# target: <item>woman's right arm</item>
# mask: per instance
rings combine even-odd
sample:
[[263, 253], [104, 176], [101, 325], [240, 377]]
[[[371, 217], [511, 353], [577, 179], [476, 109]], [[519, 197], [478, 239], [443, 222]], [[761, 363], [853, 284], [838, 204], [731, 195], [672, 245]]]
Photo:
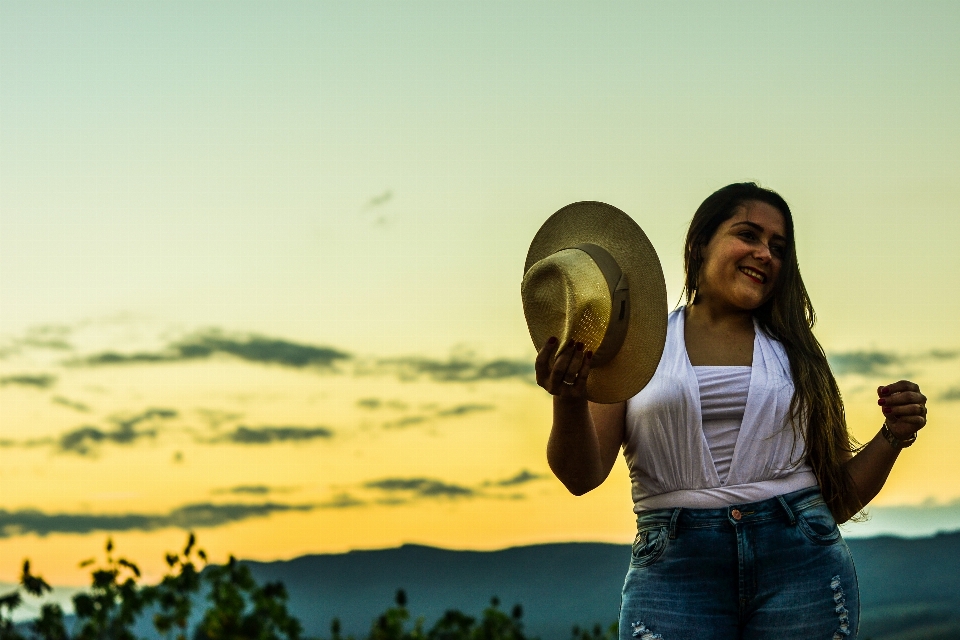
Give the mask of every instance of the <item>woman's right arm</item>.
[[626, 403], [598, 404], [588, 402], [585, 397], [586, 385], [592, 353], [583, 351], [583, 344], [570, 342], [560, 350], [552, 367], [549, 361], [556, 344], [555, 340], [546, 344], [538, 355], [536, 362], [537, 383], [554, 396], [553, 423], [547, 447], [547, 456], [549, 467], [572, 494], [582, 495], [598, 487], [608, 476], [618, 455], [624, 436]]

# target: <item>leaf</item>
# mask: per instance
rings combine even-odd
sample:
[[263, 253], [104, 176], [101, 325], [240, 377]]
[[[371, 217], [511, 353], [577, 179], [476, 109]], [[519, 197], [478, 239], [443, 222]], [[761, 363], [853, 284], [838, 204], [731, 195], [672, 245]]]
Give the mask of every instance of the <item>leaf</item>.
[[44, 581], [41, 577], [30, 574], [30, 564], [29, 560], [25, 560], [23, 566], [23, 571], [21, 579], [21, 583], [27, 592], [35, 596], [42, 596], [44, 593], [52, 590], [49, 584]]
[[0, 597], [0, 609], [6, 608], [10, 611], [19, 607], [22, 602], [22, 598], [19, 593], [19, 591], [15, 591]]
[[123, 558], [122, 558], [117, 562], [122, 566], [126, 567], [134, 573], [137, 578], [141, 577], [141, 573], [137, 565]]

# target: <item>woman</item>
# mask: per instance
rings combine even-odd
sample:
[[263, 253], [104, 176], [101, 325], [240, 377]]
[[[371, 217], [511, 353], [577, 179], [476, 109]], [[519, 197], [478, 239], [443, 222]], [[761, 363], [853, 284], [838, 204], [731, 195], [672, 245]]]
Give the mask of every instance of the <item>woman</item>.
[[647, 640], [761, 638], [855, 638], [859, 615], [858, 587], [852, 559], [836, 525], [854, 517], [879, 492], [902, 448], [909, 446], [926, 423], [926, 399], [916, 384], [903, 380], [878, 388], [878, 404], [885, 421], [880, 432], [866, 445], [858, 448], [847, 431], [840, 394], [822, 349], [811, 330], [815, 316], [798, 269], [790, 208], [778, 194], [749, 183], [729, 185], [708, 197], [693, 216], [685, 246], [686, 305], [670, 314], [663, 356], [650, 383], [632, 399], [614, 404], [593, 404], [584, 399], [593, 354], [572, 339], [558, 351], [555, 338], [539, 351], [536, 363], [537, 383], [554, 396], [554, 418], [547, 451], [550, 468], [572, 493], [580, 496], [603, 483], [622, 448], [629, 467], [638, 528], [621, 602], [620, 637]]

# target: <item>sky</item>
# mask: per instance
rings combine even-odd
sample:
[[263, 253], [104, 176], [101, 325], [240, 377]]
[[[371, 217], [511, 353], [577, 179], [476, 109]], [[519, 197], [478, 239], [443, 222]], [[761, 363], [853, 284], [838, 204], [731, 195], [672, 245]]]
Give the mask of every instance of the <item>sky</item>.
[[875, 403], [876, 386], [909, 377], [929, 396], [929, 425], [896, 465], [866, 524], [847, 525], [846, 535], [922, 535], [960, 527], [960, 330], [960, 216], [960, 120], [960, 9], [955, 3], [563, 2], [0, 3], [0, 582], [15, 582], [23, 558], [57, 585], [85, 582], [76, 562], [99, 553], [108, 534], [153, 577], [192, 529], [215, 561], [228, 555], [266, 560], [414, 542], [461, 549], [489, 549], [551, 541], [631, 542], [634, 528], [626, 466], [620, 461], [605, 485], [583, 497], [569, 496], [545, 464], [551, 400], [532, 380], [533, 349], [521, 312], [519, 286], [528, 243], [549, 214], [576, 200], [602, 200], [623, 209], [641, 225], [660, 255], [671, 305], [681, 297], [683, 236], [694, 210], [712, 190], [749, 179], [782, 193], [794, 212], [800, 268], [818, 314], [817, 332], [838, 377], [853, 435], [869, 441], [883, 420]]

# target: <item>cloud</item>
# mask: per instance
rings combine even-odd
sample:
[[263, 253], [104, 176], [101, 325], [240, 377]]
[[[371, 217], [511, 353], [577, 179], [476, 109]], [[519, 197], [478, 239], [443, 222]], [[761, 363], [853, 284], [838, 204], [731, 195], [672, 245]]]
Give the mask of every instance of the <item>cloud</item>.
[[451, 498], [472, 497], [476, 495], [475, 491], [467, 487], [445, 483], [441, 481], [425, 478], [387, 478], [379, 480], [368, 482], [363, 486], [372, 489], [376, 489], [387, 492], [401, 492], [410, 493], [417, 497], [447, 497]]
[[960, 401], [960, 386], [956, 387], [953, 387], [945, 391], [938, 396], [938, 400], [947, 402]]
[[517, 378], [527, 381], [533, 381], [534, 369], [532, 362], [501, 359], [484, 362], [477, 361], [472, 359], [452, 358], [446, 361], [414, 357], [399, 358], [378, 360], [372, 372], [393, 374], [404, 380], [412, 380], [423, 377], [442, 382], [468, 382]]
[[395, 420], [384, 422], [382, 426], [387, 429], [394, 428], [402, 428], [424, 423], [438, 419], [443, 418], [459, 417], [473, 413], [492, 410], [496, 407], [486, 404], [461, 404], [445, 409], [441, 409], [431, 414], [411, 415], [402, 417]]
[[116, 424], [116, 429], [107, 432], [95, 426], [85, 425], [61, 435], [58, 442], [59, 451], [74, 453], [84, 456], [90, 456], [94, 454], [97, 446], [103, 443], [110, 443], [124, 445], [131, 444], [140, 439], [156, 437], [157, 429], [138, 430], [136, 427], [142, 422], [175, 418], [179, 415], [174, 409], [153, 408], [127, 418], [115, 417], [111, 420]]
[[391, 400], [387, 401], [373, 397], [368, 398], [363, 398], [357, 401], [357, 406], [364, 409], [371, 410], [377, 410], [383, 408], [395, 410], [404, 410], [408, 408], [407, 404], [399, 400]]
[[327, 509], [341, 509], [365, 506], [367, 503], [352, 496], [346, 493], [342, 493], [332, 498], [328, 501], [317, 505], [318, 508]]
[[389, 202], [393, 198], [393, 194], [392, 190], [386, 190], [386, 191], [369, 199], [364, 205], [364, 209], [367, 210], [381, 206]]
[[176, 410], [163, 408], [152, 408], [128, 418], [113, 418], [113, 421], [123, 430], [133, 429], [137, 424], [154, 419], [168, 419], [177, 417], [178, 413]]
[[419, 415], [412, 416], [408, 416], [392, 421], [385, 422], [382, 426], [387, 429], [396, 428], [403, 428], [427, 422], [430, 418], [429, 416]]
[[437, 412], [437, 416], [443, 417], [460, 416], [472, 413], [492, 410], [496, 407], [492, 405], [484, 404], [464, 404], [442, 410]]
[[215, 495], [227, 494], [242, 495], [266, 495], [272, 493], [288, 493], [291, 489], [287, 487], [272, 487], [265, 485], [239, 485], [233, 487], [217, 489], [211, 492]]
[[835, 375], [840, 376], [848, 374], [873, 375], [883, 373], [886, 368], [892, 365], [902, 363], [902, 358], [894, 354], [875, 351], [856, 351], [854, 352], [834, 353], [827, 356]]
[[20, 353], [24, 348], [41, 349], [63, 351], [71, 350], [72, 346], [65, 339], [70, 331], [67, 327], [48, 325], [30, 328], [23, 337], [8, 339], [0, 348], [0, 359], [16, 353]]
[[270, 444], [280, 442], [303, 442], [319, 438], [330, 439], [333, 435], [333, 431], [326, 427], [269, 426], [251, 427], [240, 425], [233, 432], [220, 436], [214, 440], [247, 445], [253, 445]]
[[39, 389], [46, 389], [51, 387], [55, 383], [57, 378], [54, 376], [46, 374], [32, 375], [26, 374], [7, 376], [0, 378], [0, 386], [15, 385], [35, 387]]
[[0, 439], [0, 448], [5, 448], [22, 447], [27, 448], [50, 445], [54, 443], [54, 439], [47, 437], [42, 438], [32, 439], [22, 441], [18, 441], [10, 439]]
[[545, 475], [533, 473], [523, 468], [516, 476], [497, 481], [492, 481], [485, 483], [488, 486], [495, 486], [504, 487], [520, 485], [546, 477]]
[[90, 411], [90, 407], [85, 404], [78, 401], [73, 401], [61, 396], [56, 396], [51, 399], [53, 403], [85, 413]]
[[225, 504], [200, 503], [182, 506], [166, 514], [139, 514], [135, 513], [98, 515], [94, 514], [48, 514], [35, 510], [6, 511], [0, 508], [0, 538], [31, 534], [42, 536], [59, 533], [84, 534], [96, 531], [151, 531], [164, 528], [194, 529], [215, 527], [251, 518], [264, 517], [277, 513], [296, 511], [309, 511], [317, 507], [310, 505], [292, 505], [272, 503], [250, 504]]
[[249, 336], [241, 338], [231, 338], [216, 332], [210, 332], [170, 344], [164, 351], [123, 354], [112, 352], [105, 352], [89, 356], [78, 363], [89, 365], [147, 364], [205, 359], [219, 353], [231, 355], [245, 361], [301, 368], [312, 366], [324, 368], [331, 368], [336, 361], [350, 359], [350, 354], [326, 347], [321, 347], [259, 336]]

